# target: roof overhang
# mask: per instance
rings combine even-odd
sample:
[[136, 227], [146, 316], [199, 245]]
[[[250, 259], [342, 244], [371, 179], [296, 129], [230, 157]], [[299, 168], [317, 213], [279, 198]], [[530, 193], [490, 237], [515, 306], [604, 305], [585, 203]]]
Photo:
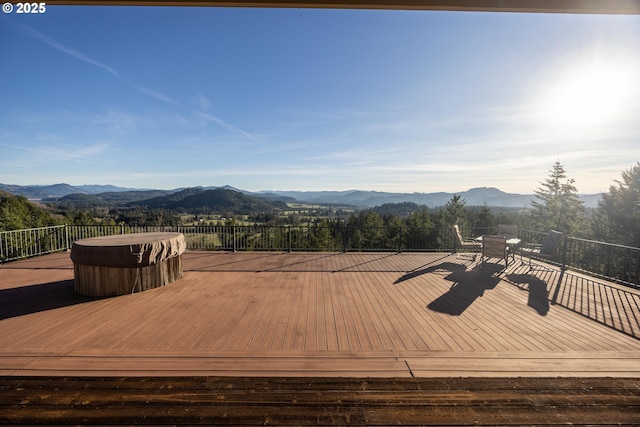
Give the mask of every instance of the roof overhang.
[[540, 13], [610, 14], [640, 14], [640, 0], [352, 0], [348, 1], [334, 0], [191, 0], [184, 1], [171, 0], [48, 0], [46, 5], [145, 6], [192, 6], [215, 7], [247, 7], [270, 8], [324, 8], [347, 9], [385, 9], [408, 10], [462, 11], [515, 12]]

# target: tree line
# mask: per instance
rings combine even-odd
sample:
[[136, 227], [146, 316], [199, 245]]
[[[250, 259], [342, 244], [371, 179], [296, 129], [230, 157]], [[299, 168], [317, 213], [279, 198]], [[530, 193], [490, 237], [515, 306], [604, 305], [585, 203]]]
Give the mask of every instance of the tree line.
[[[621, 179], [616, 181], [602, 197], [597, 208], [588, 211], [579, 198], [575, 181], [569, 177], [563, 165], [558, 161], [552, 165], [548, 175], [534, 192], [535, 196], [531, 203], [531, 209], [498, 210], [487, 206], [466, 206], [466, 202], [458, 195], [454, 195], [443, 207], [434, 209], [409, 203], [392, 204], [353, 212], [320, 210], [314, 218], [310, 212], [305, 217], [306, 224], [325, 226], [329, 229], [347, 225], [353, 229], [400, 229], [420, 230], [449, 227], [457, 223], [462, 229], [483, 230], [493, 228], [500, 224], [517, 224], [520, 229], [543, 232], [553, 229], [568, 235], [636, 247], [640, 247], [640, 162], [621, 173]], [[0, 192], [0, 231], [66, 224], [84, 225], [99, 224], [158, 225], [178, 225], [181, 219], [175, 213], [160, 209], [112, 209], [108, 217], [104, 218], [105, 212], [83, 211], [52, 212], [44, 207], [37, 207], [23, 197]], [[297, 225], [301, 220], [298, 214], [280, 216], [275, 212], [254, 212], [249, 218], [261, 223]], [[378, 236], [379, 239], [392, 238], [393, 234]], [[221, 225], [234, 224], [228, 221]]]

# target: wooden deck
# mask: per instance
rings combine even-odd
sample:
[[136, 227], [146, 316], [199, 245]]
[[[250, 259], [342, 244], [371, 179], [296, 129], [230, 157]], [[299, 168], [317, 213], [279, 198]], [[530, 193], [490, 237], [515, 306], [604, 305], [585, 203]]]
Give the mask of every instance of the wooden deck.
[[185, 277], [165, 287], [117, 297], [100, 299], [77, 296], [73, 291], [73, 267], [67, 252], [0, 265], [0, 424], [141, 424], [310, 425], [543, 425], [638, 425], [640, 418], [640, 292], [569, 273], [529, 270], [518, 262], [502, 273], [481, 269], [478, 263], [439, 253], [186, 253], [184, 259]]
[[177, 376], [422, 377], [640, 377], [640, 292], [573, 274], [554, 271], [529, 271], [517, 261], [500, 274], [447, 253], [255, 253], [187, 252], [184, 258], [185, 277], [165, 287], [118, 297], [100, 299], [77, 296], [73, 291], [73, 268], [67, 252], [0, 265], [0, 375], [113, 376]]

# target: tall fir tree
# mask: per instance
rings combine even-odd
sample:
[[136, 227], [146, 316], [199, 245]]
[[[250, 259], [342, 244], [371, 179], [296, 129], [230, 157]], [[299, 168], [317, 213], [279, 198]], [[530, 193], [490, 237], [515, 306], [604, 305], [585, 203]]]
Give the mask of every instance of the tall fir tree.
[[466, 226], [466, 221], [467, 211], [465, 206], [466, 202], [459, 194], [454, 194], [450, 200], [446, 203], [443, 214], [444, 216], [444, 225], [448, 226], [452, 226], [457, 224], [461, 227]]
[[617, 186], [611, 185], [608, 193], [603, 193], [594, 217], [593, 228], [595, 238], [613, 243], [617, 243], [640, 248], [640, 161], [634, 167], [622, 172], [622, 180], [616, 180]]
[[534, 193], [536, 198], [531, 201], [533, 209], [531, 216], [534, 228], [538, 231], [547, 231], [553, 229], [564, 233], [576, 235], [582, 234], [581, 230], [584, 224], [585, 210], [582, 202], [579, 197], [573, 178], [568, 180], [565, 167], [557, 160], [552, 166], [548, 177]]

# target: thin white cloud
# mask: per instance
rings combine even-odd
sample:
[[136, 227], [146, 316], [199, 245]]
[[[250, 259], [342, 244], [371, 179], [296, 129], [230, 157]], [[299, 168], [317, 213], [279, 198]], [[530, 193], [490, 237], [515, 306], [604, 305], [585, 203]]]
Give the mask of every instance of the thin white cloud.
[[257, 140], [252, 135], [228, 123], [217, 117], [210, 114], [199, 111], [195, 111], [196, 114], [208, 121], [210, 121], [222, 126], [228, 129], [242, 134], [252, 140]]
[[108, 160], [98, 156], [107, 151], [110, 145], [106, 143], [99, 143], [97, 144], [89, 145], [82, 147], [72, 146], [74, 147], [52, 146], [27, 147], [8, 144], [0, 144], [0, 146], [11, 149], [15, 151], [28, 152], [37, 155], [39, 161], [53, 162], [62, 160], [81, 161], [99, 161], [103, 162]]
[[141, 93], [171, 105], [184, 109], [185, 108], [175, 100], [170, 97], [152, 89], [142, 86], [136, 84], [122, 78], [119, 78], [123, 81]]
[[12, 21], [7, 21], [18, 28], [23, 32], [33, 38], [40, 41], [77, 59], [100, 68], [109, 73], [117, 77], [121, 77], [115, 69], [96, 60], [81, 52], [64, 45], [56, 41], [28, 26]]
[[210, 102], [204, 95], [200, 94], [198, 94], [194, 101], [195, 104], [198, 108], [203, 109], [207, 109], [211, 107], [211, 103]]
[[[173, 106], [187, 111], [188, 109], [177, 101], [170, 97], [162, 93], [144, 86], [132, 82], [121, 75], [116, 69], [97, 60], [77, 50], [58, 42], [30, 27], [13, 21], [9, 21], [23, 32], [33, 38], [43, 43], [79, 60], [97, 67], [107, 72], [126, 84], [143, 94], [160, 101]], [[217, 117], [210, 114], [197, 111], [196, 113], [202, 118], [220, 125], [228, 129], [239, 133], [255, 141], [255, 139], [252, 135], [232, 125]], [[203, 96], [199, 95], [198, 102], [201, 107], [209, 104], [208, 100]]]

